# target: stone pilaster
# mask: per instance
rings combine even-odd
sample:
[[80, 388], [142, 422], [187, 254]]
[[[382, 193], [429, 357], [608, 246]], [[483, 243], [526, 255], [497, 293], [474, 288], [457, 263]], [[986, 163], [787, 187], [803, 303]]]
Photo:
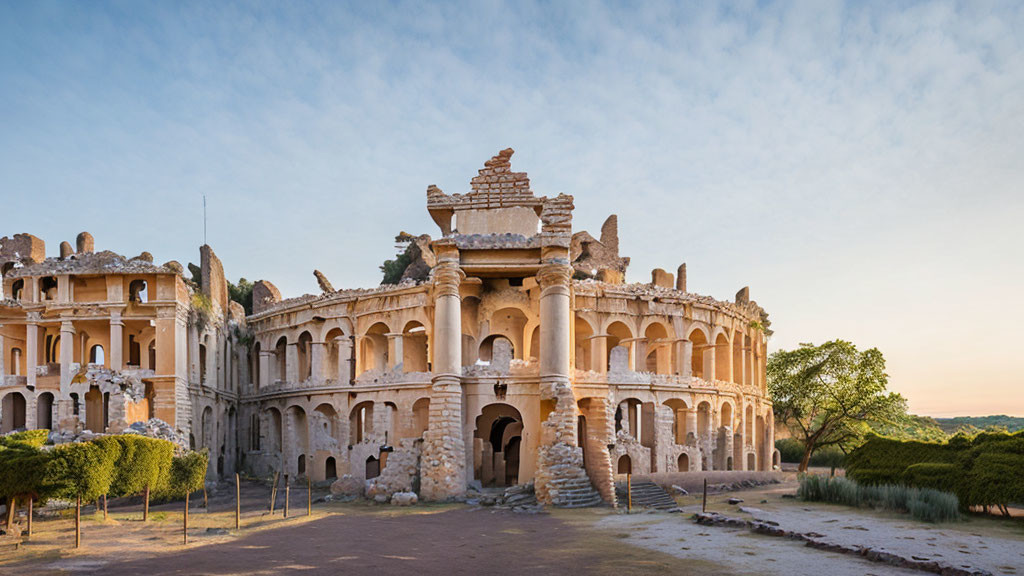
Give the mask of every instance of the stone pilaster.
[[433, 271], [435, 309], [433, 383], [429, 414], [428, 428], [425, 433], [421, 465], [421, 496], [429, 500], [444, 500], [457, 497], [465, 493], [465, 446], [462, 429], [461, 350], [461, 301], [459, 286], [464, 275], [459, 266], [459, 255], [454, 243], [439, 241], [433, 245], [438, 262]]
[[57, 401], [57, 423], [61, 423], [64, 419], [69, 418], [73, 415], [73, 407], [70, 397], [70, 387], [73, 376], [72, 367], [74, 352], [75, 329], [71, 320], [63, 320], [60, 329], [60, 386]]
[[111, 314], [109, 334], [110, 334], [109, 343], [110, 350], [109, 357], [109, 366], [111, 370], [119, 371], [124, 368], [123, 355], [124, 348], [123, 341], [123, 334], [124, 324], [121, 318], [120, 312], [116, 311]]
[[[26, 368], [27, 386], [33, 388], [36, 383], [36, 369], [38, 362], [38, 354], [39, 334], [38, 329], [39, 313], [29, 313], [26, 326]], [[69, 346], [72, 351], [74, 346]]]

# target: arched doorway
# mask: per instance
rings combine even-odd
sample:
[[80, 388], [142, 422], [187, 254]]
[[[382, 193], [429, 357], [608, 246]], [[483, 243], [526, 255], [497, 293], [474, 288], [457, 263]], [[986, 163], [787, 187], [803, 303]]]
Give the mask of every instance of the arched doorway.
[[365, 467], [365, 476], [367, 480], [377, 477], [380, 473], [380, 461], [373, 456], [369, 456], [366, 460]]
[[0, 405], [0, 432], [7, 433], [26, 427], [26, 398], [19, 392], [15, 391], [4, 396]]
[[482, 485], [508, 486], [518, 484], [519, 476], [520, 450], [523, 428], [523, 420], [518, 410], [508, 404], [496, 403], [485, 406], [476, 420], [476, 430], [473, 438], [480, 440], [474, 442], [474, 478], [480, 481]]
[[52, 393], [47, 392], [39, 395], [37, 399], [37, 410], [36, 427], [42, 429], [52, 429], [52, 417], [53, 401], [54, 397]]
[[325, 464], [325, 478], [328, 480], [333, 480], [337, 479], [337, 472], [336, 461], [334, 457], [327, 457]]
[[618, 474], [631, 474], [632, 470], [632, 466], [630, 456], [623, 454], [619, 459], [617, 465], [617, 470]]
[[689, 457], [687, 453], [683, 453], [679, 455], [677, 463], [677, 470], [680, 472], [688, 472], [690, 468], [689, 461]]

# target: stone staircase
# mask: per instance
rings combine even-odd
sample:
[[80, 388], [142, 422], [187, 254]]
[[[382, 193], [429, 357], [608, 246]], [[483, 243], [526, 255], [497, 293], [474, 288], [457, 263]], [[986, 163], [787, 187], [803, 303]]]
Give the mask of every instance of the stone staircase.
[[[649, 480], [633, 480], [632, 485], [632, 507], [650, 508], [668, 512], [682, 512], [675, 500], [663, 489], [655, 483]], [[628, 501], [627, 488], [626, 482], [617, 482], [616, 487], [617, 496], [621, 507], [625, 507]]]
[[554, 502], [555, 506], [561, 508], [579, 508], [603, 505], [604, 502], [599, 493], [595, 490], [587, 477], [583, 476], [551, 480], [552, 486], [559, 492]]

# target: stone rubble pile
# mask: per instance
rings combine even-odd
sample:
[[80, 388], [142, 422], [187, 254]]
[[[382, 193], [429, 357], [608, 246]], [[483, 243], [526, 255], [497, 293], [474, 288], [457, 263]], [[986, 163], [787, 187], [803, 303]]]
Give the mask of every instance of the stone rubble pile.
[[[135, 422], [124, 429], [123, 434], [136, 434], [152, 438], [167, 440], [173, 443], [183, 450], [187, 450], [190, 446], [187, 437], [173, 429], [171, 425], [157, 418], [153, 418], [146, 422]], [[67, 429], [60, 431], [50, 431], [49, 440], [51, 444], [60, 444], [82, 442], [88, 442], [108, 434], [94, 433], [88, 430], [82, 430], [80, 425], [73, 430]]]
[[466, 494], [464, 502], [470, 505], [492, 507], [497, 509], [510, 510], [517, 513], [527, 513], [534, 514], [543, 510], [543, 506], [537, 500], [534, 485], [530, 483], [506, 488], [501, 494], [471, 487]]

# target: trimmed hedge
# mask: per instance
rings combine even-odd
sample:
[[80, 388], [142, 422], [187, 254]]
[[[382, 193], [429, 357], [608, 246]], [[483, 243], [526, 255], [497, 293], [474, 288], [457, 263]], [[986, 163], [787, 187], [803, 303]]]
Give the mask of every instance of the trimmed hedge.
[[874, 436], [847, 457], [847, 476], [865, 485], [896, 484], [954, 492], [959, 499], [961, 507], [984, 506], [1004, 507], [1010, 504], [1024, 502], [1024, 431], [1012, 435], [1004, 433], [983, 433], [971, 438], [959, 435], [944, 443], [931, 443], [915, 441], [901, 441]]
[[173, 497], [182, 497], [187, 494], [197, 491], [204, 487], [208, 463], [208, 453], [205, 449], [198, 452], [189, 452], [181, 456], [174, 458], [171, 464], [167, 491], [167, 495]]

